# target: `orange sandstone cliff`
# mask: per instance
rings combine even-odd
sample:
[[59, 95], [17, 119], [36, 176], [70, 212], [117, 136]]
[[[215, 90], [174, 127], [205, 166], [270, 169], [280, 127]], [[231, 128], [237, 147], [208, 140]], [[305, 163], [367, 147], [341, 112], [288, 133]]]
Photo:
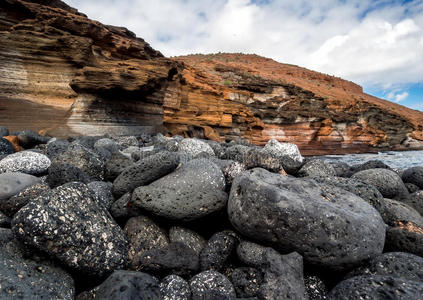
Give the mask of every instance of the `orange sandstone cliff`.
[[132, 134], [158, 131], [221, 140], [235, 139], [241, 137], [257, 144], [264, 144], [270, 138], [296, 143], [305, 154], [318, 154], [375, 151], [386, 149], [423, 149], [423, 113], [364, 94], [361, 87], [353, 83], [295, 66], [283, 64], [255, 55], [230, 54], [194, 55], [168, 59], [125, 28], [104, 25], [88, 18], [59, 0], [3, 0], [0, 4], [0, 124], [15, 130], [28, 128], [60, 136], [88, 134]]

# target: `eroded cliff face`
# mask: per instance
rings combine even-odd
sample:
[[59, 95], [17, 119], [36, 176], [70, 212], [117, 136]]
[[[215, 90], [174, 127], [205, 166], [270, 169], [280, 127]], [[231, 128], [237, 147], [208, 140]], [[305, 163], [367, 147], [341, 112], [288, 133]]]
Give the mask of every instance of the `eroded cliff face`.
[[296, 143], [305, 154], [343, 153], [395, 149], [422, 148], [423, 113], [380, 99], [364, 94], [361, 87], [351, 82], [291, 65], [281, 64], [269, 59], [254, 55], [232, 54], [216, 54], [214, 55], [192, 55], [174, 59], [185, 64], [183, 76], [186, 82], [182, 89], [182, 101], [176, 105], [165, 106], [165, 124], [175, 134], [190, 134], [187, 125], [212, 126], [221, 137], [232, 138], [240, 136], [257, 144], [264, 144], [271, 138]]
[[47, 131], [61, 136], [76, 134], [102, 134], [106, 133], [125, 134], [138, 132], [159, 130], [162, 125], [164, 91], [167, 85], [177, 78], [179, 64], [166, 58], [127, 29], [104, 25], [90, 19], [60, 1], [35, 1], [5, 0], [0, 3], [0, 105], [2, 112], [2, 123], [15, 131], [24, 127]]
[[14, 130], [29, 128], [60, 136], [87, 134], [133, 134], [156, 131], [221, 140], [229, 140], [241, 137], [257, 144], [264, 144], [271, 138], [296, 143], [305, 154], [315, 154], [372, 151], [389, 148], [398, 149], [420, 148], [423, 144], [423, 113], [364, 94], [361, 87], [345, 80], [253, 55], [229, 54], [197, 55], [168, 59], [125, 28], [107, 26], [92, 20], [58, 0], [3, 0], [0, 5], [0, 118], [2, 124]]

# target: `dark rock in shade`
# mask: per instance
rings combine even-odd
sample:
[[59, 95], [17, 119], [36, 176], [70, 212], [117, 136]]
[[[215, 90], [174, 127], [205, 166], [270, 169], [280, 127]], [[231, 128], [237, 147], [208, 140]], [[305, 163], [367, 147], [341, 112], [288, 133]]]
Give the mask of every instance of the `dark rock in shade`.
[[236, 178], [232, 186], [228, 207], [229, 218], [234, 227], [245, 236], [271, 244], [285, 252], [290, 251], [298, 251], [309, 263], [319, 266], [323, 266], [334, 269], [341, 269], [359, 264], [361, 261], [374, 257], [382, 252], [385, 239], [385, 225], [380, 215], [375, 209], [362, 199], [353, 194], [338, 188], [322, 184], [318, 185], [315, 181], [308, 179], [298, 179], [271, 173], [263, 169], [254, 169], [244, 173]]
[[405, 279], [392, 276], [385, 276], [375, 275], [373, 276], [360, 276], [351, 278], [343, 281], [333, 288], [328, 295], [328, 300], [343, 299], [349, 300], [362, 299], [370, 300], [401, 299], [405, 300], [408, 299], [422, 299], [423, 291], [423, 282], [412, 281]]
[[134, 218], [129, 219], [125, 226], [124, 230], [128, 238], [129, 244], [129, 265], [131, 269], [138, 270], [140, 269], [139, 261], [144, 252], [156, 248], [165, 248], [169, 245], [169, 241], [165, 231], [161, 228], [149, 218], [145, 216], [132, 217]]
[[423, 218], [415, 209], [404, 203], [390, 199], [383, 199], [383, 201], [385, 208], [384, 212], [381, 215], [385, 223], [390, 226], [396, 226], [396, 223], [402, 221], [411, 222], [423, 228]]
[[139, 259], [139, 268], [144, 271], [159, 275], [164, 275], [173, 274], [185, 277], [190, 277], [198, 271], [200, 267], [198, 255], [191, 249], [187, 246], [181, 243], [171, 243], [165, 248], [154, 248], [143, 253]]
[[71, 137], [72, 144], [77, 144], [83, 146], [84, 148], [91, 149], [91, 150], [94, 149], [94, 144], [99, 140], [103, 138], [103, 136], [78, 136], [80, 137], [72, 138]]
[[112, 193], [112, 183], [108, 182], [98, 181], [94, 181], [87, 184], [88, 188], [89, 188], [93, 191], [95, 195], [95, 199], [97, 199], [97, 204], [101, 205], [107, 209], [109, 209], [112, 204], [115, 200]]
[[224, 149], [221, 144], [215, 141], [209, 140], [205, 140], [206, 143], [212, 148], [214, 152], [216, 157], [218, 158], [222, 158], [224, 154]]
[[50, 166], [51, 162], [49, 158], [42, 154], [31, 151], [23, 151], [8, 155], [6, 158], [5, 158], [0, 161], [0, 173], [9, 172], [20, 172], [28, 174], [35, 175], [45, 173]]
[[104, 178], [109, 181], [113, 181], [127, 168], [131, 167], [134, 163], [132, 159], [126, 156], [119, 152], [115, 153], [113, 153], [110, 159], [106, 161], [105, 167]]
[[220, 273], [215, 271], [209, 270], [200, 273], [191, 278], [189, 283], [192, 294], [192, 300], [200, 300], [207, 299], [205, 297], [206, 293], [214, 291], [219, 293], [225, 295], [236, 297], [235, 289], [229, 279]]
[[376, 257], [370, 261], [347, 274], [346, 278], [351, 278], [357, 276], [380, 275], [387, 275], [395, 277], [399, 277], [410, 280], [423, 282], [423, 257], [404, 252], [391, 252], [387, 253], [384, 253]]
[[322, 280], [319, 277], [315, 276], [305, 276], [304, 280], [306, 289], [306, 292], [309, 300], [322, 300], [327, 299], [328, 290], [326, 286]]
[[77, 182], [88, 183], [92, 181], [91, 177], [81, 169], [71, 164], [66, 163], [62, 163], [53, 161], [48, 171], [48, 175], [46, 181], [52, 188], [60, 186], [66, 183], [73, 182]]
[[365, 163], [352, 166], [352, 171], [353, 169], [354, 173], [366, 170], [372, 169], [376, 169], [380, 168], [383, 169], [387, 169], [392, 170], [390, 167], [381, 161], [379, 160], [372, 160], [365, 162]]
[[221, 271], [225, 263], [230, 256], [236, 248], [239, 242], [239, 238], [235, 232], [229, 231], [225, 231], [216, 233], [209, 239], [204, 247], [201, 252], [200, 257], [201, 271], [212, 269], [212, 270]]
[[3, 138], [0, 138], [0, 155], [6, 155], [13, 154], [14, 152], [13, 145], [7, 140]]
[[245, 264], [249, 266], [256, 267], [261, 267], [263, 264], [263, 256], [266, 249], [266, 247], [259, 245], [255, 243], [246, 241], [243, 241], [238, 245], [237, 250], [237, 254], [239, 259]]
[[251, 147], [246, 146], [242, 145], [233, 145], [224, 149], [224, 153], [222, 157], [223, 159], [230, 160], [239, 161], [237, 162], [243, 163], [248, 154], [249, 150], [250, 152]]
[[410, 194], [414, 193], [420, 190], [420, 188], [414, 184], [412, 183], [405, 183], [405, 185]]
[[8, 128], [4, 127], [5, 126], [0, 126], [0, 137], [7, 136], [9, 135], [9, 131]]
[[300, 177], [325, 177], [332, 176], [330, 177], [336, 176], [336, 172], [333, 166], [326, 162], [320, 159], [313, 159], [308, 161], [300, 168], [300, 169], [297, 174]]
[[72, 143], [67, 149], [67, 150], [56, 157], [53, 162], [72, 165], [79, 168], [94, 180], [102, 180], [104, 177], [104, 163], [100, 156], [93, 151], [77, 143]]
[[156, 300], [161, 300], [159, 284], [158, 280], [148, 274], [141, 272], [120, 270], [118, 271], [114, 271], [98, 288], [95, 293], [94, 300], [120, 300], [129, 299]]
[[189, 229], [181, 227], [176, 226], [169, 228], [169, 238], [170, 242], [175, 243], [181, 243], [185, 245], [191, 249], [199, 256], [206, 243], [206, 241], [202, 236], [195, 232]]
[[12, 173], [4, 173], [0, 174], [0, 202], [9, 198], [17, 194], [24, 189], [30, 186], [37, 184], [41, 182], [40, 178], [27, 174], [16, 172]]
[[230, 160], [212, 159], [213, 162], [220, 168], [223, 173], [224, 174], [227, 187], [230, 187], [232, 183], [234, 178], [246, 170], [246, 169], [245, 165], [241, 163], [236, 161]]
[[132, 192], [136, 188], [140, 186], [145, 186], [175, 170], [179, 163], [179, 157], [177, 154], [169, 152], [163, 152], [150, 156], [127, 168], [117, 177], [113, 183], [113, 193], [118, 196], [120, 196], [128, 192]]
[[125, 266], [127, 261], [128, 245], [127, 240], [122, 230], [111, 218], [105, 209], [99, 206], [95, 200], [93, 192], [89, 190], [87, 186], [81, 183], [70, 183], [57, 188], [46, 193], [30, 202], [16, 213], [12, 221], [12, 229], [14, 234], [25, 243], [34, 247], [54, 257], [67, 266], [83, 273], [95, 275], [100, 275]]
[[423, 215], [423, 191], [417, 191], [410, 195], [411, 196], [407, 199], [401, 201], [413, 208], [418, 212], [419, 212], [422, 217]]
[[156, 215], [171, 219], [186, 221], [194, 220], [205, 216], [222, 209], [227, 204], [227, 195], [224, 191], [225, 187], [225, 179], [220, 169], [212, 162], [206, 159], [195, 159], [184, 164], [174, 172], [150, 184], [150, 185], [137, 188], [133, 193], [130, 205], [135, 208], [144, 209]]
[[129, 210], [128, 207], [128, 203], [131, 198], [131, 193], [127, 193], [113, 203], [110, 208], [110, 212], [111, 214], [115, 219], [120, 218], [126, 218], [138, 216], [142, 213], [134, 210]]
[[262, 268], [264, 271], [264, 281], [258, 292], [258, 298], [265, 300], [282, 299], [306, 299], [306, 291], [304, 283], [303, 268], [303, 261], [302, 256], [295, 252], [285, 255], [280, 254], [272, 248], [266, 248], [263, 255], [263, 261]]
[[39, 183], [34, 185], [27, 187], [17, 194], [7, 199], [0, 201], [0, 210], [10, 217], [11, 217], [20, 209], [30, 201], [36, 198], [46, 192], [50, 190], [49, 186], [44, 183]]
[[359, 180], [350, 178], [332, 177], [322, 177], [313, 179], [319, 183], [322, 183], [340, 188], [350, 192], [358, 196], [363, 199], [375, 208], [380, 213], [382, 213], [384, 209], [383, 202], [383, 197], [381, 193], [372, 185]]
[[10, 227], [10, 223], [11, 221], [9, 217], [4, 214], [4, 213], [0, 211], [0, 228], [8, 228]]
[[230, 278], [235, 290], [238, 297], [252, 297], [256, 296], [263, 282], [263, 276], [262, 271], [255, 268], [247, 267], [242, 267], [240, 268], [236, 268], [233, 272]]
[[405, 204], [394, 200], [384, 199], [386, 209], [382, 216], [386, 224], [388, 225], [386, 233], [386, 238], [384, 252], [396, 251], [407, 252], [421, 256], [423, 256], [423, 218], [417, 211]]
[[70, 144], [69, 142], [61, 140], [55, 140], [48, 143], [45, 151], [45, 154], [52, 160], [54, 159], [62, 153], [66, 151]]
[[243, 163], [247, 169], [250, 169], [258, 167], [263, 168], [271, 172], [280, 173], [285, 173], [282, 162], [276, 157], [271, 153], [260, 148], [251, 148], [247, 153], [246, 157], [244, 157]]
[[49, 261], [43, 260], [32, 260], [26, 256], [21, 247], [14, 239], [11, 230], [7, 229], [0, 229], [0, 299], [74, 299], [74, 283], [72, 277], [64, 271]]
[[351, 177], [354, 172], [352, 170], [351, 166], [344, 162], [329, 162], [329, 163], [334, 169], [337, 177], [343, 177], [347, 178]]
[[420, 188], [422, 191], [423, 189], [423, 166], [419, 166], [417, 167], [413, 167], [405, 170], [402, 175], [402, 180], [406, 183], [410, 183], [414, 184]]
[[18, 136], [19, 144], [26, 149], [31, 148], [39, 144], [44, 144], [48, 142], [50, 138], [51, 137], [42, 136], [35, 132], [30, 130], [25, 130], [16, 135]]
[[189, 285], [187, 281], [180, 277], [176, 275], [169, 275], [162, 280], [160, 284], [160, 288], [161, 300], [191, 300], [191, 293]]
[[406, 188], [399, 175], [393, 171], [386, 169], [380, 169], [370, 169], [358, 172], [353, 175], [352, 178], [360, 180], [375, 186], [381, 193], [385, 198], [387, 198], [399, 200], [408, 198], [409, 196], [408, 190]]

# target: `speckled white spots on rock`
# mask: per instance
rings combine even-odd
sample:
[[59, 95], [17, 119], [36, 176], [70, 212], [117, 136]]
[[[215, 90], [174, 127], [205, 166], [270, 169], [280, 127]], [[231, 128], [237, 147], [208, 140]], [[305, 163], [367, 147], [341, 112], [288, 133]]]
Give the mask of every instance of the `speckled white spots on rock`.
[[0, 161], [0, 173], [11, 172], [19, 172], [36, 175], [46, 172], [49, 167], [51, 163], [50, 159], [46, 156], [42, 154], [36, 152], [30, 151], [23, 151], [9, 155], [5, 158]]

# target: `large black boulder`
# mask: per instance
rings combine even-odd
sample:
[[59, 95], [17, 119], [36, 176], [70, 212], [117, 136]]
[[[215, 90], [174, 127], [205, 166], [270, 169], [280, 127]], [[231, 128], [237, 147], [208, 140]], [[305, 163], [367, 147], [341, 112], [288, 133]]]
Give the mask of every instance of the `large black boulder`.
[[91, 275], [101, 275], [116, 269], [122, 268], [126, 265], [128, 249], [127, 240], [122, 230], [113, 220], [106, 210], [96, 202], [94, 194], [87, 186], [81, 183], [70, 183], [47, 192], [30, 202], [15, 214], [12, 223], [13, 233], [22, 241], [54, 257], [67, 266], [78, 271]]
[[328, 300], [336, 300], [340, 299], [351, 300], [360, 299], [371, 300], [400, 299], [418, 300], [423, 298], [423, 283], [421, 282], [409, 280], [392, 276], [372, 275], [374, 276], [359, 276], [348, 279], [339, 283], [336, 287], [332, 289], [328, 295]]
[[385, 239], [385, 225], [380, 215], [375, 209], [362, 199], [351, 193], [335, 187], [317, 183], [310, 179], [299, 179], [271, 173], [263, 169], [253, 169], [237, 177], [233, 183], [228, 204], [228, 213], [230, 221], [239, 232], [248, 237], [268, 243], [285, 252], [296, 251], [302, 255], [306, 261], [312, 264], [337, 269], [353, 266], [382, 252]]

